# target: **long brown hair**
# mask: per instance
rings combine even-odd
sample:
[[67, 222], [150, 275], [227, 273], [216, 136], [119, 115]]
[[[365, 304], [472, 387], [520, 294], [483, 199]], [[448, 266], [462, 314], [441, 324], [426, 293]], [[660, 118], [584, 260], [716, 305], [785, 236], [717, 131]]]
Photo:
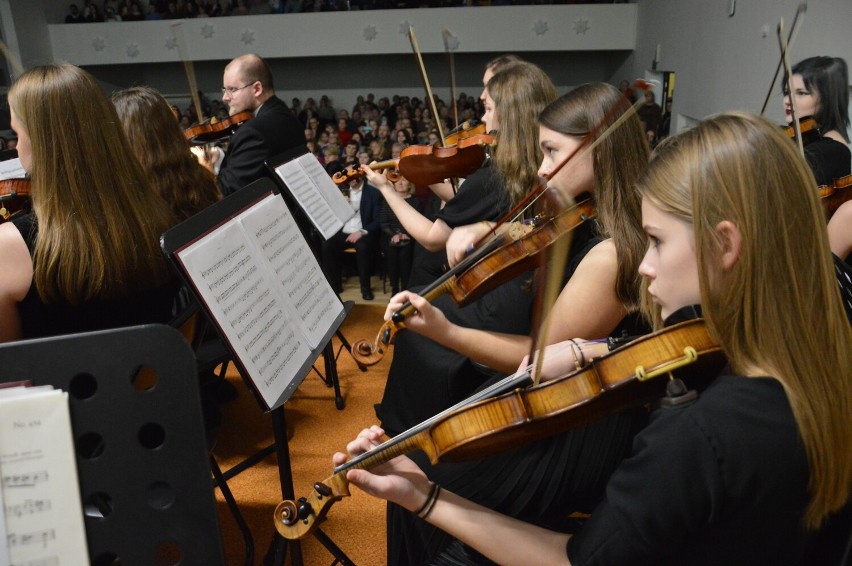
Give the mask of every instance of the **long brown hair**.
[[538, 142], [537, 117], [544, 108], [556, 98], [557, 94], [552, 81], [541, 69], [532, 63], [517, 62], [494, 74], [487, 84], [487, 90], [494, 103], [500, 127], [499, 141], [492, 153], [494, 165], [503, 179], [510, 204], [514, 205], [538, 184], [537, 169], [542, 157]]
[[110, 299], [122, 297], [163, 284], [170, 277], [158, 244], [159, 236], [175, 222], [165, 202], [151, 197], [153, 191], [121, 128], [114, 108], [95, 79], [82, 69], [67, 64], [36, 67], [23, 74], [9, 90], [9, 103], [32, 142], [32, 202], [39, 229], [33, 256], [35, 286], [43, 301], [54, 302], [62, 298], [73, 304], [97, 298]]
[[112, 99], [131, 146], [136, 148], [135, 154], [144, 168], [154, 180], [153, 185], [163, 199], [168, 203], [179, 220], [184, 220], [221, 199], [221, 193], [211, 172], [199, 164], [190, 152], [188, 143], [170, 106], [160, 93], [149, 87], [134, 87], [113, 93]]
[[[638, 268], [644, 254], [646, 242], [641, 221], [641, 199], [633, 186], [648, 165], [649, 149], [639, 120], [634, 113], [592, 150], [598, 223], [600, 234], [612, 238], [617, 252], [618, 268], [616, 283], [617, 296], [628, 310], [638, 309], [641, 284]], [[621, 92], [611, 85], [603, 83], [590, 83], [578, 87], [549, 105], [539, 116], [540, 124], [556, 132], [582, 139], [597, 127], [601, 133], [622, 115], [629, 105]]]
[[[640, 181], [640, 192], [657, 206], [693, 225], [703, 308], [710, 332], [723, 348], [734, 371], [745, 374], [757, 370], [775, 377], [785, 388], [809, 461], [811, 499], [804, 518], [804, 525], [813, 530], [848, 501], [852, 485], [852, 381], [848, 379], [852, 361], [852, 328], [846, 319], [828, 245], [825, 221], [810, 169], [778, 127], [761, 118], [744, 114], [723, 114], [707, 120], [658, 147], [645, 177]], [[738, 261], [726, 271], [719, 262], [720, 241], [717, 227], [722, 220], [732, 222], [740, 232], [742, 241]]]

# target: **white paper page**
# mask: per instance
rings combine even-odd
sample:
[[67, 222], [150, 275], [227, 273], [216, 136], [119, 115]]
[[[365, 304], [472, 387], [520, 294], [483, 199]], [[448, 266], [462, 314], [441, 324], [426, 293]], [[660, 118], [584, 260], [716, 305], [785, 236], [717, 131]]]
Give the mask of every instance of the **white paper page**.
[[310, 355], [310, 349], [300, 329], [294, 324], [278, 287], [271, 281], [254, 248], [247, 242], [245, 233], [237, 220], [233, 219], [223, 226], [177, 254], [213, 316], [219, 323], [265, 402], [271, 407], [279, 399]]
[[295, 319], [299, 322], [311, 348], [316, 349], [336, 318], [345, 309], [332, 289], [314, 256], [282, 198], [277, 195], [271, 195], [239, 217], [249, 235], [258, 245], [258, 250], [268, 262], [273, 276], [281, 285]]
[[309, 153], [303, 155], [297, 160], [300, 164], [307, 175], [314, 183], [318, 191], [326, 201], [336, 217], [340, 219], [344, 223], [352, 217], [355, 212], [345, 196], [344, 197], [340, 189], [335, 184], [314, 155]]
[[315, 184], [301, 166], [298, 160], [292, 160], [276, 168], [276, 172], [284, 182], [317, 229], [326, 240], [343, 228], [343, 220], [337, 217], [325, 198], [322, 197]]
[[84, 565], [89, 563], [68, 404], [67, 394], [59, 390], [0, 399], [0, 466], [10, 564], [14, 566], [27, 564]]
[[26, 177], [26, 172], [23, 167], [19, 158], [14, 158], [0, 162], [0, 180], [24, 178]]

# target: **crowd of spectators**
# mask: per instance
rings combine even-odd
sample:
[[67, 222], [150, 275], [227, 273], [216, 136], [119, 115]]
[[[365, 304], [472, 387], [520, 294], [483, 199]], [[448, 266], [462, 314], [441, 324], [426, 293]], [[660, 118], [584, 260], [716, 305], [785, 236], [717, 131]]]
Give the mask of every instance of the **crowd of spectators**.
[[99, 2], [92, 0], [84, 0], [83, 6], [71, 4], [65, 23], [79, 23], [113, 21], [133, 21], [209, 17], [283, 13], [409, 8], [449, 7], [460, 6], [496, 6], [544, 4], [613, 3], [613, 0], [520, 0], [142, 0], [106, 0]]

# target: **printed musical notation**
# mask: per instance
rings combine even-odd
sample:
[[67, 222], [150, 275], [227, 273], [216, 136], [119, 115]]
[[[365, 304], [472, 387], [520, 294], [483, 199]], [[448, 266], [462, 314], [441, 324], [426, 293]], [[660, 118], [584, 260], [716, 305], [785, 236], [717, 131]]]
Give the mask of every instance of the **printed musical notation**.
[[335, 320], [343, 311], [343, 306], [329, 284], [282, 198], [276, 195], [269, 195], [215, 230], [176, 253], [198, 292], [242, 362], [258, 391], [270, 407], [295, 387], [299, 371]]
[[0, 473], [5, 524], [5, 555], [0, 555], [0, 563], [18, 566], [52, 566], [89, 563], [76, 469], [67, 396], [63, 391], [21, 387], [16, 393], [4, 390], [0, 398]]
[[332, 181], [315, 156], [309, 153], [281, 165], [274, 170], [281, 179], [322, 236], [327, 239], [340, 230], [345, 222], [355, 213], [338, 188]]

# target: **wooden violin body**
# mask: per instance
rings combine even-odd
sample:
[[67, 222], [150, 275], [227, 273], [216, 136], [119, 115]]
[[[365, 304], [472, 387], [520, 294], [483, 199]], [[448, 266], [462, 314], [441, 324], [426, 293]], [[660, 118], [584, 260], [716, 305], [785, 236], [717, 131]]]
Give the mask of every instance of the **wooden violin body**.
[[478, 134], [461, 139], [455, 144], [442, 147], [438, 145], [412, 145], [401, 151], [398, 166], [401, 175], [416, 185], [430, 185], [440, 183], [449, 178], [466, 177], [480, 168], [485, 160], [486, 154], [486, 147], [495, 143], [496, 137], [486, 134]]
[[[592, 362], [586, 367], [538, 386], [518, 389], [487, 399], [467, 400], [336, 468], [332, 476], [315, 484], [311, 496], [295, 501], [284, 501], [276, 507], [273, 518], [276, 529], [285, 538], [298, 539], [312, 532], [334, 503], [349, 494], [346, 472], [350, 469], [371, 469], [396, 457], [422, 449], [433, 463], [481, 458], [585, 424], [622, 409], [644, 403], [664, 395], [667, 379], [673, 373], [685, 378], [689, 387], [700, 387], [714, 378], [726, 362], [721, 349], [711, 340], [701, 319], [681, 323], [654, 334], [640, 338]], [[689, 376], [682, 376], [680, 369], [689, 365]], [[506, 380], [516, 380], [519, 376], [511, 376]]]
[[826, 213], [826, 220], [830, 219], [841, 205], [852, 198], [852, 175], [848, 175], [835, 180], [831, 185], [819, 187], [819, 194]]
[[[803, 145], [806, 145], [821, 138], [821, 133], [816, 119], [810, 116], [800, 118], [799, 127], [801, 132]], [[791, 140], [795, 140], [796, 133], [794, 125], [782, 126], [786, 134]]]
[[[336, 185], [340, 187], [348, 185], [353, 180], [362, 178], [366, 175], [360, 167], [356, 168], [348, 167], [342, 171], [337, 172], [332, 175], [332, 180]], [[397, 182], [401, 176], [398, 168], [398, 160], [390, 160], [373, 163], [367, 166], [373, 171], [385, 169], [385, 174], [389, 181], [393, 183]]]
[[30, 207], [30, 180], [26, 178], [21, 178], [17, 179], [10, 179], [0, 180], [0, 222], [6, 221], [15, 215], [28, 211]]
[[[534, 268], [538, 258], [555, 243], [583, 223], [595, 217], [595, 208], [591, 200], [586, 200], [548, 220], [528, 234], [518, 239], [507, 242], [502, 239], [495, 240], [422, 291], [422, 296], [431, 302], [439, 296], [449, 295], [457, 305], [464, 306], [475, 300], [515, 277]], [[404, 319], [415, 311], [410, 304], [406, 304], [393, 315], [393, 319], [382, 326], [374, 342], [359, 340], [352, 344], [352, 355], [362, 365], [373, 365], [381, 360], [396, 333], [404, 327]]]
[[229, 117], [223, 120], [192, 126], [184, 130], [185, 138], [192, 144], [199, 145], [218, 142], [231, 137], [242, 124], [254, 116], [253, 112], [245, 111]]

